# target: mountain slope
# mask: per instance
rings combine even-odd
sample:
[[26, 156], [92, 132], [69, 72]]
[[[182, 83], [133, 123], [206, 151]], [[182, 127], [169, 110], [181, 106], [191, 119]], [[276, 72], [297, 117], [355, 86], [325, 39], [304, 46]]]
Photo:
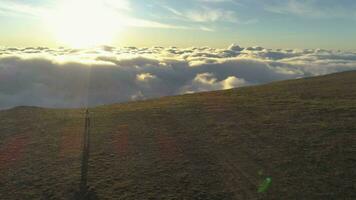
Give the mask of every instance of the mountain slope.
[[[321, 77], [279, 82], [261, 86], [164, 98], [154, 100], [98, 107], [90, 110], [91, 126], [91, 156], [89, 162], [89, 185], [93, 187], [99, 199], [355, 199], [355, 160], [356, 110], [356, 72], [347, 72]], [[27, 107], [21, 107], [0, 112], [0, 199], [67, 199], [79, 188], [81, 146], [84, 127], [84, 110], [62, 110]]]

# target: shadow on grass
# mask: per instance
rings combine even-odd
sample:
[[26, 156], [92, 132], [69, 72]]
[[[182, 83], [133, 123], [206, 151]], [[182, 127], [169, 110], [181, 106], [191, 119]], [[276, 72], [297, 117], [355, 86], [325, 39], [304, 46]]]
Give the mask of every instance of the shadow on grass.
[[86, 193], [83, 194], [82, 192], [75, 192], [74, 195], [73, 200], [99, 200], [98, 196], [94, 188], [88, 188]]

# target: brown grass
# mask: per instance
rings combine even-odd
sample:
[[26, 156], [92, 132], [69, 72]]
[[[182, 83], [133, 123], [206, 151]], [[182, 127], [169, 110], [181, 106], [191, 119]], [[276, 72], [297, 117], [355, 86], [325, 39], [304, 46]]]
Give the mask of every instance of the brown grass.
[[[162, 98], [155, 100], [105, 106], [91, 109], [91, 154], [89, 162], [89, 183], [96, 191], [99, 199], [233, 199], [356, 199], [354, 180], [356, 176], [355, 166], [356, 100], [356, 71], [326, 76], [273, 83], [268, 85], [230, 90]], [[80, 154], [81, 138], [84, 125], [84, 110], [56, 110], [22, 107], [0, 112], [0, 199], [67, 199], [79, 187], [80, 171]], [[258, 194], [258, 188], [266, 178], [272, 178], [272, 183], [266, 192]], [[14, 162], [10, 161], [13, 156], [17, 158]], [[26, 133], [23, 137], [17, 133]]]

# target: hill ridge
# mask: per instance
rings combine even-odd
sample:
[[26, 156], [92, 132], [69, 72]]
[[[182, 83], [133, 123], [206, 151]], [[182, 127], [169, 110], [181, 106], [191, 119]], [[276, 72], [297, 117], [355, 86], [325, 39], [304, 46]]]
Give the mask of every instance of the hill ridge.
[[[354, 166], [356, 122], [356, 72], [347, 72], [326, 76], [272, 83], [267, 85], [162, 98], [153, 100], [101, 106], [90, 109], [91, 127], [90, 156], [88, 174], [88, 183], [96, 192], [99, 199], [174, 199], [350, 199], [355, 198], [353, 181], [356, 177]], [[18, 112], [10, 110], [0, 112], [0, 186], [0, 199], [68, 199], [79, 189], [81, 148], [85, 114], [85, 109], [39, 109], [35, 111], [23, 109], [27, 112]]]

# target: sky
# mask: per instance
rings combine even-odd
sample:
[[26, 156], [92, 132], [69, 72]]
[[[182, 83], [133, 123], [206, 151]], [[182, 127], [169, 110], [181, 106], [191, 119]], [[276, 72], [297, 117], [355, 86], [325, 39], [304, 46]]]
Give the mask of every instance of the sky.
[[243, 46], [261, 46], [269, 48], [329, 49], [338, 50], [355, 50], [356, 38], [356, 1], [350, 0], [231, 0], [122, 0], [0, 0], [0, 46], [13, 47], [41, 46], [50, 47], [85, 47], [99, 45], [148, 47], [157, 46], [175, 46], [179, 47], [206, 46], [217, 48], [223, 48], [233, 43], [237, 43]]
[[317, 76], [346, 71], [356, 70], [356, 0], [178, 0], [0, 0], [0, 110], [20, 106], [32, 106], [60, 108], [73, 108], [102, 105], [207, 91], [222, 90], [255, 85], [259, 85], [277, 81]]

